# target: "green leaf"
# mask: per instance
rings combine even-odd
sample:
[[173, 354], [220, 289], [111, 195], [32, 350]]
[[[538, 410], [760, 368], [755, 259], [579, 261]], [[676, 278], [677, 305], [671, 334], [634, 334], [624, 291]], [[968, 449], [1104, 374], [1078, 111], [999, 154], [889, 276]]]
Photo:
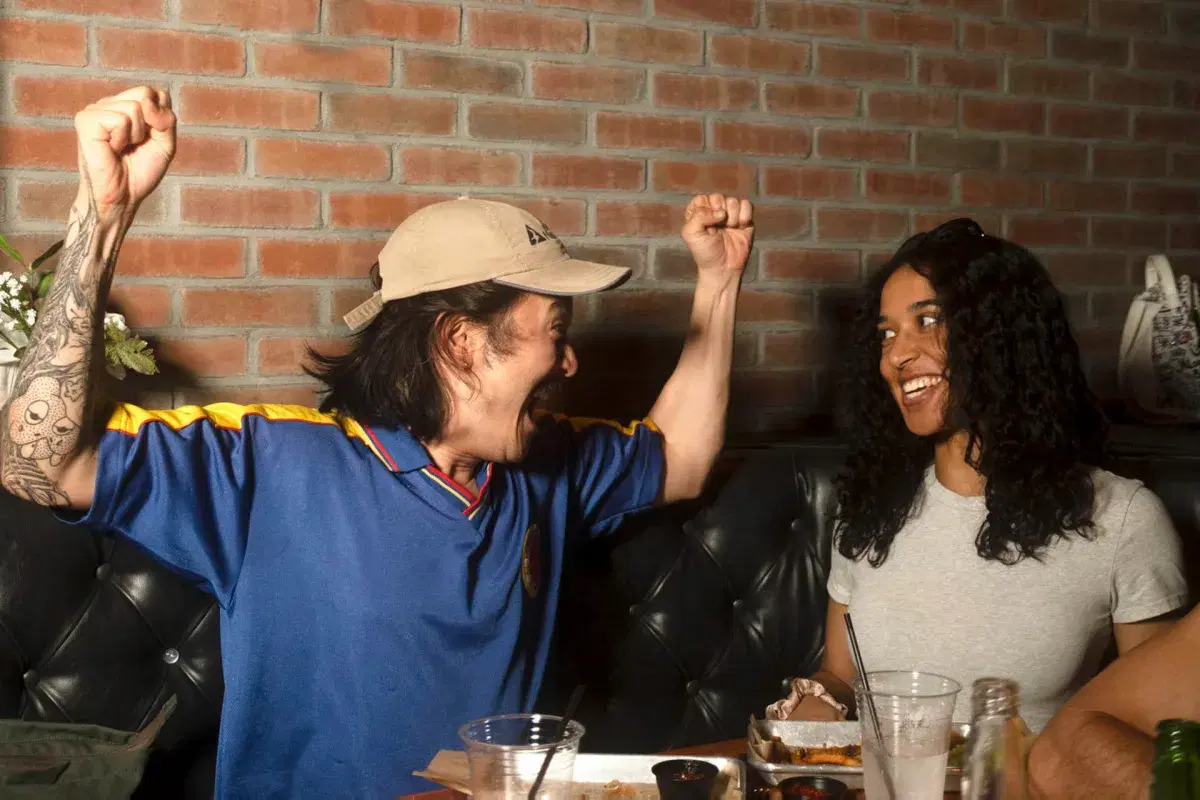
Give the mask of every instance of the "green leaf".
[[0, 250], [23, 266], [24, 266], [24, 261], [20, 255], [7, 241], [1, 234], [0, 236]]
[[37, 281], [36, 295], [39, 299], [45, 297], [48, 293], [55, 277], [53, 273], [46, 273]]
[[33, 261], [29, 268], [31, 270], [37, 269], [41, 264], [54, 255], [62, 248], [65, 240], [59, 240]]
[[117, 363], [142, 374], [149, 375], [156, 374], [158, 370], [153, 351], [145, 341], [138, 338], [124, 338], [116, 340], [109, 340], [106, 344], [105, 350], [106, 358], [110, 363]]
[[157, 373], [157, 365], [151, 355], [144, 353], [124, 353], [121, 359], [122, 363], [128, 368], [145, 375], [152, 375]]

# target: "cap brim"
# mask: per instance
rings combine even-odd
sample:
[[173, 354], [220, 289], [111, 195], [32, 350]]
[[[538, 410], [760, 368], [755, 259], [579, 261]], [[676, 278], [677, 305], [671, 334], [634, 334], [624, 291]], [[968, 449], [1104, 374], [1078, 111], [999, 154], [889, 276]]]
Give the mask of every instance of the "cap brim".
[[512, 273], [493, 279], [496, 283], [543, 294], [562, 296], [572, 296], [594, 293], [613, 288], [626, 280], [631, 275], [632, 269], [572, 259], [568, 259], [554, 264], [522, 272]]

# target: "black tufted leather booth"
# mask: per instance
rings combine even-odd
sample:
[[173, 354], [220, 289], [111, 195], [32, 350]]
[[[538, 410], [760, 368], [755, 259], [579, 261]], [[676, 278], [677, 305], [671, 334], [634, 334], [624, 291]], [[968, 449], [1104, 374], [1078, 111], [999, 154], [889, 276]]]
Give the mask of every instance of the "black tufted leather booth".
[[179, 705], [158, 736], [139, 791], [139, 797], [211, 797], [216, 731], [223, 689], [218, 633], [218, 611], [210, 597], [161, 565], [128, 540], [84, 532], [59, 521], [51, 512], [0, 492], [0, 716], [38, 720], [88, 722], [126, 730], [140, 730], [173, 694]]
[[[829, 521], [834, 508], [831, 481], [843, 454], [835, 441], [729, 450], [702, 501], [669, 507], [632, 519], [614, 537], [591, 544], [568, 566], [555, 659], [539, 706], [560, 711], [572, 686], [584, 680], [589, 688], [579, 717], [589, 729], [584, 748], [595, 751], [648, 752], [741, 736], [748, 717], [779, 696], [788, 677], [813, 671], [822, 653], [826, 577], [830, 554]], [[216, 607], [206, 595], [126, 541], [84, 532], [58, 522], [51, 513], [0, 493], [0, 716], [98, 723], [132, 731], [147, 723], [171, 693], [181, 704], [159, 738], [138, 797], [211, 797], [216, 731], [222, 692]], [[1110, 469], [1145, 480], [1166, 502], [1187, 544], [1193, 566], [1200, 560], [1200, 443], [1173, 435], [1161, 441], [1118, 437]]]
[[[714, 492], [697, 504], [663, 509], [630, 521], [614, 539], [596, 543], [567, 580], [560, 622], [559, 671], [541, 699], [545, 711], [562, 709], [564, 692], [581, 680], [589, 689], [580, 719], [589, 730], [582, 747], [589, 751], [652, 752], [744, 736], [749, 713], [761, 715], [766, 705], [780, 697], [789, 678], [814, 672], [822, 656], [832, 513], [835, 509], [831, 481], [845, 453], [835, 442], [825, 442], [726, 452], [723, 467], [729, 474], [714, 481]], [[1137, 429], [1114, 430], [1107, 469], [1142, 480], [1163, 499], [1184, 541], [1194, 602], [1200, 588], [1200, 435]]]

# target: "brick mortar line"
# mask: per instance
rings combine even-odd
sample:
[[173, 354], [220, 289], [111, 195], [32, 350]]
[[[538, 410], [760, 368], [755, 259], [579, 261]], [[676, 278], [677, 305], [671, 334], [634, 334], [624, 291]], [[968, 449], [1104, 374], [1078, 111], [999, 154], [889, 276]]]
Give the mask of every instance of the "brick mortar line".
[[[1166, 33], [1118, 28], [1100, 28], [1093, 18], [1084, 22], [1062, 22], [1027, 19], [1004, 14], [997, 16], [960, 9], [924, 6], [916, 10], [900, 9], [886, 3], [859, 3], [854, 6], [869, 10], [984, 23], [993, 25], [1004, 24], [1055, 31], [1065, 31], [1093, 37], [1163, 40], [1184, 44], [1171, 21], [1178, 9], [1172, 9]], [[484, 0], [466, 0], [451, 3], [433, 0], [425, 4], [467, 9], [508, 11], [536, 16], [576, 19], [593, 19], [627, 21], [631, 24], [653, 21], [690, 30], [714, 28], [740, 30], [782, 31], [768, 26], [765, 13], [759, 13], [756, 25], [748, 26], [705, 20], [653, 15], [647, 10], [641, 15], [629, 15], [612, 12], [529, 5], [496, 7]], [[246, 33], [290, 33], [268, 29], [242, 29], [238, 27], [186, 22], [176, 15], [177, 2], [169, 2], [167, 14], [163, 20], [107, 14], [90, 14], [53, 10], [29, 9], [12, 10], [4, 15], [69, 22], [96, 19], [161, 26], [169, 24], [180, 26], [182, 30], [202, 32], [231, 31]], [[294, 32], [294, 35], [333, 35], [328, 29], [326, 14], [318, 14], [318, 31]], [[864, 30], [859, 34], [866, 38], [864, 13]]]
[[[325, 101], [334, 94], [377, 94], [395, 97], [460, 99], [472, 103], [517, 103], [531, 107], [591, 108], [618, 112], [650, 109], [668, 114], [709, 111], [730, 114], [745, 114], [743, 110], [695, 109], [649, 104], [649, 96], [642, 102], [607, 102], [459, 91], [432, 87], [394, 87], [250, 76], [230, 82], [228, 76], [130, 69], [130, 82], [136, 84], [137, 80], [158, 78], [178, 84], [237, 89], [289, 89], [320, 94]], [[919, 83], [915, 84], [874, 80], [843, 80], [812, 76], [789, 77], [787, 73], [755, 73], [763, 91], [772, 86], [796, 86], [849, 87], [868, 92], [897, 91], [910, 86], [966, 98], [1031, 102], [1118, 110], [1129, 109], [1138, 114], [1172, 113], [1200, 117], [1200, 111], [1169, 105], [1132, 105], [1109, 101], [1030, 94], [1015, 95], [1009, 92]], [[102, 77], [87, 68], [75, 68], [72, 72], [49, 65], [25, 63], [10, 71], [11, 78], [24, 77], [69, 78], [118, 80], [126, 70], [108, 70]], [[627, 67], [632, 71], [646, 71], [648, 88], [659, 74], [688, 77], [750, 77], [746, 72], [708, 71], [699, 73], [674, 65], [661, 64]], [[759, 113], [794, 116], [804, 115], [768, 110], [764, 101]], [[572, 61], [571, 66], [611, 66]], [[17, 115], [18, 118], [40, 119], [35, 115]]]

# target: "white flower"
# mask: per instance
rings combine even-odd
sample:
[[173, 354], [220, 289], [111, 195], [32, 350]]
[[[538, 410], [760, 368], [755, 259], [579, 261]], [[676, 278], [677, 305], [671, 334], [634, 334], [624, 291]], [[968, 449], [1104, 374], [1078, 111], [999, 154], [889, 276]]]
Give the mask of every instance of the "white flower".
[[6, 283], [13, 278], [12, 273], [8, 271], [3, 271], [5, 272], [0, 273], [0, 283]]
[[19, 282], [22, 284], [28, 284], [28, 273], [22, 273], [19, 278]]
[[112, 326], [121, 331], [128, 331], [127, 327], [125, 317], [118, 313], [106, 313], [105, 316], [104, 323], [105, 327]]
[[10, 277], [5, 283], [6, 288], [11, 292], [16, 294], [20, 289], [20, 285], [16, 279]]
[[31, 328], [35, 323], [37, 314], [35, 310], [31, 309], [27, 309], [24, 316], [26, 324]]

